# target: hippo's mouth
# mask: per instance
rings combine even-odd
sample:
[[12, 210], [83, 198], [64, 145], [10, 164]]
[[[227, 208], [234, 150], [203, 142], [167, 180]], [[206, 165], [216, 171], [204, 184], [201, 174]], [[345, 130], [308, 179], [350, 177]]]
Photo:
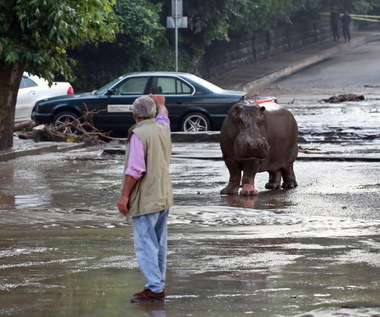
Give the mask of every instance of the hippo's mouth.
[[235, 151], [235, 153], [237, 158], [247, 160], [252, 159], [256, 159], [261, 160], [266, 158], [267, 156], [268, 151], [265, 149], [254, 149], [256, 150], [246, 151], [248, 150], [242, 151], [241, 150]]
[[261, 160], [266, 158], [268, 154], [269, 146], [265, 138], [257, 138], [252, 140], [244, 136], [240, 136], [234, 143], [234, 151], [237, 158], [244, 159], [256, 159]]

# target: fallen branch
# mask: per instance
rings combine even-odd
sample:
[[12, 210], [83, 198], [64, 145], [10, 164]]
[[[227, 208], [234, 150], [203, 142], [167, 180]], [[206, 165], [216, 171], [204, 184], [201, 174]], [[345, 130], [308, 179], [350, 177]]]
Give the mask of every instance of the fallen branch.
[[331, 153], [328, 152], [318, 151], [305, 149], [299, 148], [298, 151], [299, 153], [312, 154], [316, 154], [327, 155]]
[[67, 142], [83, 142], [89, 145], [96, 145], [106, 143], [106, 140], [115, 140], [122, 141], [126, 138], [121, 138], [111, 137], [109, 132], [105, 133], [96, 128], [93, 123], [93, 115], [103, 111], [104, 110], [94, 111], [90, 110], [84, 102], [85, 113], [82, 116], [71, 122], [69, 122], [59, 126], [55, 126], [50, 124], [29, 127], [29, 131], [17, 135], [22, 139], [33, 139], [39, 142], [44, 141]]
[[27, 131], [29, 131], [36, 125], [34, 121], [30, 120], [28, 121], [21, 122], [19, 123], [15, 123], [14, 126], [14, 132], [26, 130]]
[[329, 103], [337, 103], [349, 101], [361, 101], [365, 99], [364, 95], [345, 94], [343, 95], [333, 96], [327, 99], [322, 99], [322, 101]]

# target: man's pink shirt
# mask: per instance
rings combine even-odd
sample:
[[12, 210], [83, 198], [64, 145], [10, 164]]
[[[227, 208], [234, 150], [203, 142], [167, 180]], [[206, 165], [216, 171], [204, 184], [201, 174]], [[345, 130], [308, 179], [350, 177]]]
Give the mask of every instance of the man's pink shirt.
[[[129, 141], [129, 145], [130, 149], [127, 168], [125, 171], [125, 175], [129, 175], [135, 179], [139, 179], [146, 171], [145, 152], [143, 145], [136, 134], [132, 133]], [[170, 121], [167, 114], [162, 113], [157, 115], [156, 120], [157, 123], [161, 123], [165, 125], [168, 129], [170, 134]]]

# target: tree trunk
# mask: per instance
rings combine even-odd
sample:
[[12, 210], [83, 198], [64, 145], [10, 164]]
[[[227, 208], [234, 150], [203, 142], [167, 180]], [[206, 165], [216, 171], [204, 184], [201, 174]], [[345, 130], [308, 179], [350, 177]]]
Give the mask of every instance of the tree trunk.
[[9, 64], [1, 60], [0, 61], [0, 151], [7, 149], [12, 148], [13, 144], [13, 130], [14, 124], [15, 108], [19, 86], [22, 77], [23, 71], [23, 67], [18, 64]]

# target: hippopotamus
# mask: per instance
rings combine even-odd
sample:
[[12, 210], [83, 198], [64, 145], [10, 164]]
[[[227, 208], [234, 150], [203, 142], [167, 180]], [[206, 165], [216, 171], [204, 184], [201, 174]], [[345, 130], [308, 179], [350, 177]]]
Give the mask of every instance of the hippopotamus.
[[[240, 185], [243, 185], [239, 195], [253, 195], [258, 193], [254, 185], [255, 173], [264, 172], [269, 172], [269, 181], [265, 184], [265, 189], [281, 189], [281, 176], [283, 179], [282, 188], [293, 188], [297, 186], [296, 178], [293, 169], [293, 163], [296, 159], [298, 154], [298, 127], [295, 119], [291, 113], [286, 109], [273, 102], [258, 105], [248, 101], [238, 102], [231, 107], [222, 125], [220, 135], [220, 145], [224, 160], [230, 174], [228, 185], [221, 190], [221, 194], [238, 194]], [[243, 170], [243, 178], [240, 177]]]

